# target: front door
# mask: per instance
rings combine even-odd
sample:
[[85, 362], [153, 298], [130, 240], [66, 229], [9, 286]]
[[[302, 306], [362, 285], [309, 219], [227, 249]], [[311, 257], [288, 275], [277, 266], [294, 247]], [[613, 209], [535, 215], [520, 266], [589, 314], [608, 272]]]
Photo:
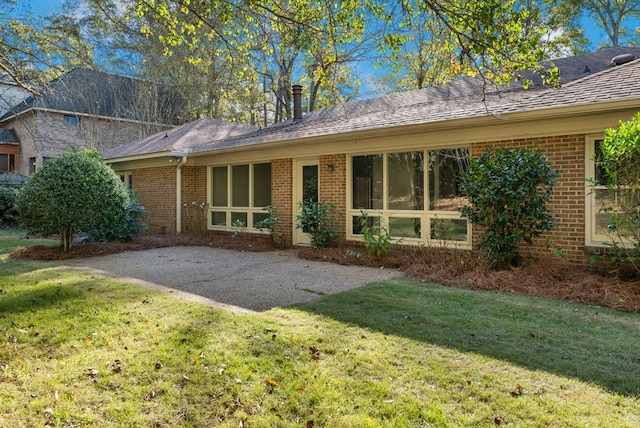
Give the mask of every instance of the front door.
[[[294, 208], [296, 215], [300, 212], [300, 208], [299, 204], [303, 201], [308, 201], [319, 202], [319, 172], [318, 159], [308, 159], [295, 162], [295, 173]], [[310, 245], [310, 237], [306, 231], [302, 229], [295, 228], [294, 233], [294, 245]], [[296, 222], [294, 218], [294, 228]]]

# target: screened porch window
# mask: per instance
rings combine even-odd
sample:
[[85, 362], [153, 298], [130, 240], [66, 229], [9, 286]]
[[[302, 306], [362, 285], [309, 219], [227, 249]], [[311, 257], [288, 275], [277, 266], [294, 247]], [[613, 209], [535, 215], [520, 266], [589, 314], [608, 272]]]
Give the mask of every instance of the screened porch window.
[[393, 238], [409, 242], [424, 243], [444, 243], [457, 246], [470, 246], [469, 226], [466, 220], [460, 218], [458, 208], [462, 207], [466, 201], [458, 185], [458, 174], [467, 168], [470, 152], [468, 147], [459, 148], [419, 151], [395, 152], [354, 156], [351, 159], [351, 173], [350, 206], [351, 226], [350, 235], [355, 238], [362, 233], [359, 218], [362, 210], [367, 213], [371, 227], [378, 232], [381, 227], [385, 227]]
[[209, 227], [215, 229], [231, 229], [232, 224], [239, 221], [250, 230], [255, 229], [255, 224], [269, 215], [262, 209], [271, 204], [271, 163], [261, 163], [259, 164], [250, 164], [219, 166], [211, 167], [210, 172], [210, 212]]

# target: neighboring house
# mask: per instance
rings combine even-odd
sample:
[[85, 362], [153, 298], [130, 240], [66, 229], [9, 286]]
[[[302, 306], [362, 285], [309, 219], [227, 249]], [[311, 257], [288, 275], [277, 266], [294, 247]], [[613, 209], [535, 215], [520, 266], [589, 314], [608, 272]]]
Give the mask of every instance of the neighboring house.
[[[301, 106], [301, 87], [294, 87], [294, 120], [226, 137], [193, 123], [147, 139], [126, 144], [105, 152], [105, 157], [116, 171], [131, 177], [132, 188], [141, 195], [143, 205], [153, 204], [147, 219], [150, 232], [178, 232], [189, 227], [191, 205], [205, 203], [207, 229], [229, 231], [237, 219], [255, 231], [254, 223], [265, 216], [263, 208], [272, 204], [279, 219], [274, 238], [283, 244], [309, 244], [309, 237], [294, 225], [299, 201], [310, 199], [336, 204], [338, 217], [336, 228], [343, 240], [362, 240], [359, 219], [362, 209], [376, 222], [385, 225], [393, 238], [402, 238], [402, 244], [443, 245], [460, 248], [472, 248], [479, 235], [457, 210], [466, 202], [457, 184], [458, 173], [467, 167], [468, 160], [492, 146], [540, 148], [559, 173], [550, 205], [559, 227], [537, 241], [532, 250], [550, 254], [544, 243], [548, 235], [573, 263], [585, 263], [588, 258], [587, 247], [607, 243], [606, 215], [599, 213], [598, 203], [607, 196], [605, 189], [589, 187], [587, 179], [596, 176], [597, 167], [592, 159], [606, 127], [615, 127], [620, 120], [629, 120], [640, 108], [640, 61], [627, 56], [615, 66], [610, 59], [625, 52], [640, 56], [640, 51], [631, 49], [591, 54], [592, 63], [584, 63], [584, 56], [565, 60], [568, 77], [572, 63], [582, 71], [566, 78], [561, 89], [538, 87], [527, 90], [483, 91], [480, 80], [465, 78], [447, 85], [331, 106], [303, 116]], [[165, 144], [175, 131], [180, 133], [180, 145]], [[606, 68], [594, 59], [607, 54]]]
[[[157, 86], [145, 81], [107, 74], [85, 69], [73, 69], [41, 89], [42, 96], [16, 94], [16, 89], [0, 91], [0, 103], [3, 113], [0, 117], [0, 128], [12, 132], [18, 143], [18, 154], [15, 158], [14, 169], [22, 175], [30, 175], [49, 158], [58, 157], [75, 147], [80, 149], [94, 148], [102, 151], [126, 141], [135, 140], [181, 123], [180, 113], [183, 107], [180, 100], [158, 90]], [[0, 151], [5, 146], [0, 142]]]

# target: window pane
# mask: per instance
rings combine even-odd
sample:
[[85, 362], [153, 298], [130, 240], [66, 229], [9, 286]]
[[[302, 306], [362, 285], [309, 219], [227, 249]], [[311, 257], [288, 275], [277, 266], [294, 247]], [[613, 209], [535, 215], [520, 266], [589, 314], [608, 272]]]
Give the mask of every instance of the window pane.
[[0, 154], [0, 172], [5, 172], [9, 170], [8, 167], [8, 155], [6, 154]]
[[303, 201], [310, 201], [317, 202], [319, 201], [318, 180], [318, 165], [303, 165], [302, 170], [302, 175], [303, 197]]
[[232, 166], [232, 206], [237, 207], [249, 207], [249, 165], [240, 165], [236, 166]]
[[247, 226], [248, 222], [247, 223], [247, 218], [248, 214], [245, 212], [232, 212], [231, 215], [231, 223], [232, 225], [238, 221], [236, 220], [240, 220], [245, 227]]
[[227, 166], [223, 167], [216, 167], [212, 168], [212, 187], [213, 191], [212, 200], [212, 206], [227, 206]]
[[600, 161], [602, 157], [602, 151], [601, 146], [602, 140], [596, 140], [594, 143], [595, 155], [594, 153], [595, 165], [595, 179], [598, 184], [607, 185], [609, 181], [608, 177], [605, 170], [600, 166]]
[[264, 207], [271, 204], [271, 163], [266, 163], [264, 164], [258, 164], [254, 165], [253, 187], [254, 191], [253, 204], [254, 207]]
[[[380, 218], [368, 216], [367, 219], [367, 225], [372, 233], [378, 234], [380, 229]], [[362, 229], [361, 220], [360, 216], [352, 216], [352, 228], [353, 234], [362, 234]]]
[[423, 152], [406, 152], [402, 153], [395, 153], [387, 155], [388, 197], [388, 208], [399, 210], [422, 210], [424, 207], [424, 197]]
[[352, 208], [357, 209], [383, 209], [383, 159], [382, 155], [367, 155], [365, 156], [356, 156], [352, 158]]
[[462, 148], [458, 149], [452, 149], [429, 151], [429, 184], [430, 210], [451, 211], [455, 211], [465, 205], [466, 201], [459, 187], [458, 181], [458, 177], [460, 173], [468, 168], [469, 154], [469, 148]]
[[15, 171], [15, 156], [14, 154], [10, 154], [9, 157], [9, 163], [8, 170], [11, 171]]
[[216, 226], [226, 226], [226, 212], [212, 212], [211, 215], [211, 225]]
[[[630, 220], [631, 216], [623, 211], [623, 207], [640, 206], [639, 194], [627, 188], [620, 188], [618, 189], [595, 189], [594, 192], [596, 206], [595, 221], [595, 233], [605, 235], [614, 231], [609, 229], [609, 225], [612, 221], [613, 215], [617, 215], [622, 222]], [[618, 230], [624, 236], [629, 234], [630, 230]]]
[[256, 228], [257, 228], [256, 224], [268, 218], [269, 214], [265, 212], [266, 213], [253, 213], [253, 227]]
[[421, 238], [421, 220], [418, 218], [411, 218], [389, 217], [389, 234], [394, 238]]
[[467, 242], [467, 221], [460, 219], [431, 219], [431, 230], [430, 237], [432, 240], [453, 241], [458, 241]]

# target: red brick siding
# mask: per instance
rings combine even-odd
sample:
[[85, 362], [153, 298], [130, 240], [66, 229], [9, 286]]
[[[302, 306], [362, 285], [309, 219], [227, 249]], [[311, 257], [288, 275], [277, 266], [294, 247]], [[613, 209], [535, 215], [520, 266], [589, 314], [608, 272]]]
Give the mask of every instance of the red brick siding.
[[[319, 201], [327, 203], [331, 203], [336, 205], [336, 222], [335, 229], [341, 239], [346, 239], [346, 205], [347, 201], [346, 172], [347, 154], [335, 154], [320, 157], [319, 166], [319, 179], [320, 183], [319, 196]], [[331, 171], [329, 165], [334, 165]]]
[[181, 184], [182, 186], [182, 213], [181, 226], [183, 231], [195, 232], [207, 230], [207, 215], [208, 211], [207, 200], [207, 166], [186, 166], [182, 168]]
[[274, 239], [277, 243], [285, 245], [291, 245], [293, 241], [293, 204], [292, 200], [293, 196], [293, 159], [278, 159], [272, 161], [271, 166], [272, 181], [271, 185], [272, 197], [272, 205], [276, 207], [274, 215], [281, 220], [274, 228]]
[[148, 213], [145, 219], [148, 233], [176, 233], [176, 166], [167, 166], [161, 167], [137, 169], [132, 171], [133, 190], [138, 194], [140, 203], [147, 209]]
[[[561, 247], [569, 262], [576, 263], [586, 263], [587, 259], [584, 242], [585, 228], [585, 135], [568, 135], [540, 138], [534, 138], [494, 142], [472, 145], [472, 156], [478, 156], [490, 146], [499, 147], [521, 147], [531, 149], [540, 148], [547, 157], [555, 169], [559, 170], [553, 194], [548, 205], [558, 222], [558, 227], [536, 239], [532, 248], [524, 243], [523, 250], [535, 256], [550, 256], [552, 249], [545, 248], [546, 239], [550, 237], [552, 243]], [[477, 246], [480, 229], [474, 227], [473, 244]]]

